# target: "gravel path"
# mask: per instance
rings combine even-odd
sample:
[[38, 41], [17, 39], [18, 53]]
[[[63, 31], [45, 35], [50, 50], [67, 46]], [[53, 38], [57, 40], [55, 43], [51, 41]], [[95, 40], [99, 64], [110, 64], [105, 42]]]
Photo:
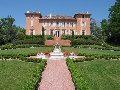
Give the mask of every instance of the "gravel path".
[[39, 90], [75, 90], [74, 83], [73, 85], [72, 79], [70, 73], [66, 64], [66, 61], [64, 60], [47, 60], [47, 65], [45, 69], [42, 74], [42, 78], [40, 83], [38, 84], [40, 85], [38, 89]]

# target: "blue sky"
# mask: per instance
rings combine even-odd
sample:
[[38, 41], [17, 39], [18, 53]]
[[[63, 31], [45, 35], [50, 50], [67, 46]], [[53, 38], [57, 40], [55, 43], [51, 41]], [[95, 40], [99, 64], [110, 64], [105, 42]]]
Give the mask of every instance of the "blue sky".
[[113, 4], [114, 6], [114, 4], [116, 0], [0, 0], [0, 18], [3, 18], [9, 16], [7, 15], [11, 15], [16, 20], [15, 23], [17, 26], [21, 26], [21, 27], [25, 28], [25, 17], [24, 13], [27, 11], [32, 11], [41, 12], [43, 16], [50, 14], [59, 15], [57, 14], [63, 15], [67, 15], [74, 16], [75, 13], [83, 12], [87, 12], [87, 11], [91, 14], [93, 15], [91, 17], [95, 19], [100, 22], [103, 19], [107, 19], [109, 14], [108, 10]]

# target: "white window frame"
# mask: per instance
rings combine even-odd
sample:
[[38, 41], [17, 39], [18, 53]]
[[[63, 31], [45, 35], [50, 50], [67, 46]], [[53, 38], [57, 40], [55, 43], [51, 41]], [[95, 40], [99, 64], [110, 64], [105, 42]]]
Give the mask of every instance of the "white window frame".
[[84, 27], [86, 26], [86, 22], [85, 21], [81, 21], [81, 26]]
[[56, 21], [56, 26], [60, 26], [60, 22], [58, 21]]
[[[84, 29], [85, 33], [84, 35], [86, 35], [86, 29], [85, 31]], [[82, 36], [82, 31], [84, 30], [81, 30], [81, 34]]]
[[49, 26], [53, 26], [53, 21], [50, 21], [49, 24]]
[[35, 30], [33, 29], [34, 30], [30, 29], [29, 32], [29, 34], [30, 36], [32, 31], [32, 35], [35, 35]]
[[47, 26], [47, 22], [45, 21], [43, 21], [42, 24], [44, 27]]
[[56, 26], [56, 22], [53, 22], [53, 26]]

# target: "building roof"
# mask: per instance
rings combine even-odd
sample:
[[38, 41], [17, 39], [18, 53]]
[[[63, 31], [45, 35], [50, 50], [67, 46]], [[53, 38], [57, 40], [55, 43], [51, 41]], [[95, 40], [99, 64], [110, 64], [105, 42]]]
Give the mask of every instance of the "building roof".
[[74, 14], [76, 15], [92, 15], [90, 13], [86, 12], [81, 12], [79, 13]]
[[51, 14], [47, 16], [44, 16], [40, 19], [76, 19], [74, 17], [65, 15], [51, 15]]

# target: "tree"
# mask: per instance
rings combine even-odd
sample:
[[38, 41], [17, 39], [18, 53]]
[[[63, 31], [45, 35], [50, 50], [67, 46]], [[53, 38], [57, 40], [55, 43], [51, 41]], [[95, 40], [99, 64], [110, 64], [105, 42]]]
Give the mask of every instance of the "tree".
[[102, 38], [103, 40], [102, 35], [101, 26], [100, 28], [99, 24], [95, 19], [91, 18], [90, 21], [90, 27], [91, 35], [93, 35], [97, 40], [102, 41], [103, 41]]
[[14, 24], [15, 19], [10, 16], [9, 16], [5, 18], [1, 18], [0, 21], [0, 45], [8, 43], [11, 43], [13, 40], [18, 39], [18, 36], [22, 36], [22, 38], [25, 34], [25, 29], [23, 28], [21, 28], [15, 25]]
[[110, 37], [108, 37], [108, 41], [112, 41], [109, 43], [112, 43], [120, 45], [120, 41], [119, 43], [120, 39], [120, 0], [116, 0], [115, 4], [112, 6], [111, 7], [110, 9], [109, 7], [109, 13], [110, 11], [109, 16], [109, 20], [108, 18], [109, 25], [108, 29], [109, 31]]
[[44, 27], [42, 25], [42, 36], [44, 39]]
[[74, 46], [74, 31], [72, 29], [72, 33], [71, 42], [71, 46]]
[[0, 32], [2, 32], [2, 36], [5, 43], [10, 42], [14, 39], [16, 32], [13, 28], [13, 24], [15, 20], [15, 19], [10, 16], [6, 17], [8, 18], [2, 18], [0, 21], [1, 26], [0, 24], [1, 28], [0, 26], [1, 29], [0, 30], [3, 30], [1, 31]]
[[108, 24], [108, 20], [104, 19], [101, 21], [101, 23], [102, 35], [104, 39], [105, 41], [108, 36], [109, 38], [109, 35]]
[[92, 36], [96, 28], [97, 23], [95, 19], [91, 18], [90, 19], [90, 31]]

